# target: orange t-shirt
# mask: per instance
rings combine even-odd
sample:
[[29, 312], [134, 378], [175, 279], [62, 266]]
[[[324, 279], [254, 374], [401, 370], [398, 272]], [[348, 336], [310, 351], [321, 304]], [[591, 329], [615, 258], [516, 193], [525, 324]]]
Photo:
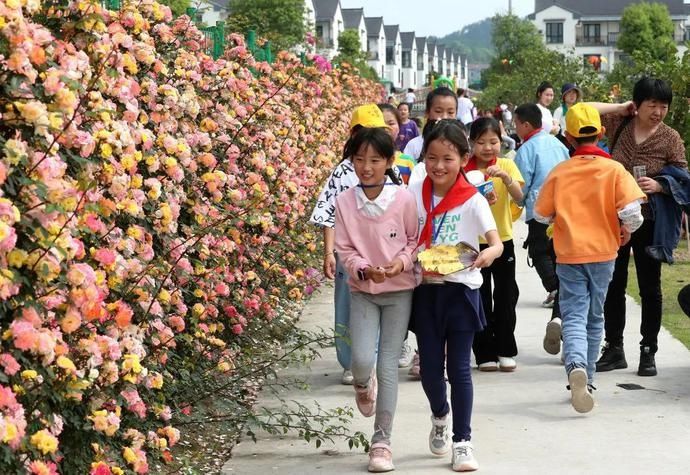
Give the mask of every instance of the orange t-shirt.
[[608, 158], [591, 155], [578, 155], [556, 166], [547, 178], [539, 193], [534, 211], [542, 217], [554, 216], [554, 246], [558, 264], [578, 264], [603, 262], [615, 259], [620, 245], [620, 224], [617, 211], [636, 200], [645, 200], [646, 196], [639, 187], [633, 177], [620, 163]]

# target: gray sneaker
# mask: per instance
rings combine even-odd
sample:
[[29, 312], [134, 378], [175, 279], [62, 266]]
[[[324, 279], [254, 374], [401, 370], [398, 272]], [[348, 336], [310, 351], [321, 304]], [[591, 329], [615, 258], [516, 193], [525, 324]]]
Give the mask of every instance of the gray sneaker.
[[432, 427], [429, 437], [429, 447], [432, 453], [439, 456], [445, 455], [451, 449], [451, 441], [448, 428], [451, 422], [450, 413], [441, 418], [437, 418], [431, 415]]

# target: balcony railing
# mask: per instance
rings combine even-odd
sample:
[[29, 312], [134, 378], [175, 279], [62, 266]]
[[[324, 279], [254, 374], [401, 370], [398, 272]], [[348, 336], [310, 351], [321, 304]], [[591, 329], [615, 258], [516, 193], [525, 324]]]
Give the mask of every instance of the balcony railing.
[[[576, 39], [576, 46], [616, 46], [619, 38], [620, 32], [610, 32], [606, 35], [592, 36], [577, 35]], [[674, 43], [681, 44], [690, 39], [690, 35], [681, 33], [674, 33]]]

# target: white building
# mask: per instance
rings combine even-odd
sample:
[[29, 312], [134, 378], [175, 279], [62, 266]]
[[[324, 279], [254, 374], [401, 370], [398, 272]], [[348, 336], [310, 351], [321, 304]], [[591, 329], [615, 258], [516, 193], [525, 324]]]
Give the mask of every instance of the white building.
[[468, 59], [467, 55], [461, 54], [459, 62], [459, 69], [458, 80], [456, 86], [460, 88], [467, 89], [469, 84], [469, 66]]
[[436, 70], [439, 76], [446, 75], [447, 66], [445, 45], [437, 44], [436, 46], [437, 56], [436, 58], [437, 62], [435, 70]]
[[[568, 54], [573, 52], [591, 64], [599, 71], [608, 72], [624, 54], [617, 47], [621, 16], [625, 7], [636, 2], [629, 0], [535, 0], [535, 12], [527, 17], [532, 21], [543, 36], [547, 47]], [[685, 51], [684, 41], [688, 39], [687, 29], [690, 6], [688, 0], [654, 0], [666, 4], [675, 26], [674, 38], [679, 47], [679, 54]]]
[[437, 44], [435, 40], [428, 39], [427, 43], [428, 51], [428, 71], [429, 77], [438, 75], [438, 55]]
[[368, 39], [367, 51], [368, 63], [377, 73], [382, 80], [385, 76], [385, 71], [386, 39], [383, 21], [383, 17], [365, 17], [365, 22], [367, 31]]
[[426, 37], [417, 37], [415, 38], [417, 54], [416, 62], [417, 72], [417, 87], [422, 87], [428, 82], [429, 62], [429, 51]]
[[331, 60], [337, 54], [338, 48], [338, 37], [344, 30], [344, 24], [340, 2], [339, 0], [312, 0], [315, 12], [315, 34], [317, 42], [317, 53]]
[[342, 9], [342, 14], [344, 23], [344, 27], [347, 31], [349, 29], [357, 31], [360, 39], [360, 45], [361, 51], [367, 52], [368, 37], [363, 8], [358, 8], [354, 9]]
[[404, 89], [411, 88], [415, 89], [419, 87], [417, 68], [417, 44], [415, 38], [415, 32], [401, 32], [400, 34], [402, 51], [401, 61], [402, 71], [402, 76], [401, 87]]
[[402, 83], [402, 49], [399, 25], [384, 25], [385, 36], [386, 40], [386, 64], [385, 79], [391, 82], [395, 88], [400, 88]]

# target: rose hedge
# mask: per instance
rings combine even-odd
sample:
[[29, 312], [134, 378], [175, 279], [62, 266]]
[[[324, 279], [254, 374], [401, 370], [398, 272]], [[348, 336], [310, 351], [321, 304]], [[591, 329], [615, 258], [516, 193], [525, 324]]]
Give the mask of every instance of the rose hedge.
[[185, 16], [173, 20], [170, 9], [151, 0], [125, 1], [121, 11], [105, 11], [97, 1], [0, 0], [0, 407], [0, 465], [3, 473], [146, 473], [152, 461], [168, 460], [180, 434], [173, 424], [191, 412], [199, 399], [197, 380], [236, 375], [244, 351], [264, 339], [274, 320], [295, 313], [302, 298], [313, 290], [318, 273], [312, 266], [318, 236], [305, 219], [318, 187], [338, 158], [353, 106], [380, 99], [380, 88], [343, 69], [329, 71], [302, 65], [293, 54], [280, 53], [274, 65], [255, 62], [240, 36], [234, 35], [224, 57], [215, 61], [205, 54], [204, 36]]

